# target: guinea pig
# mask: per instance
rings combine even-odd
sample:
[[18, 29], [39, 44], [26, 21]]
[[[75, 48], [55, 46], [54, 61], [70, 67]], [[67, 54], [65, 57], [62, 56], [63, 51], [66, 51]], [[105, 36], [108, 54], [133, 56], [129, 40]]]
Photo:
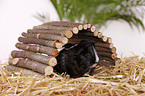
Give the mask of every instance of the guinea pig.
[[95, 49], [94, 44], [93, 42], [90, 42], [83, 40], [81, 41], [77, 44], [78, 43], [74, 44], [69, 43], [63, 46], [65, 47], [60, 51], [58, 56], [56, 57], [57, 61], [58, 62], [56, 66], [54, 66], [54, 70], [60, 74], [65, 73], [70, 75], [70, 77], [75, 78], [79, 77], [84, 76], [85, 73], [89, 73], [91, 75], [99, 60], [99, 58]]

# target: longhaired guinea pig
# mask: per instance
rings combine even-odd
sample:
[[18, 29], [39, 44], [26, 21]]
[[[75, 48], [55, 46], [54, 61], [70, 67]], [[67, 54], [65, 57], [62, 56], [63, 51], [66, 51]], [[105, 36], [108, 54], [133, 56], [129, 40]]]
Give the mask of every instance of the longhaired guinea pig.
[[58, 62], [56, 66], [54, 66], [54, 70], [58, 73], [60, 74], [65, 73], [70, 75], [70, 77], [75, 78], [79, 77], [84, 76], [85, 73], [89, 73], [91, 75], [99, 60], [99, 58], [95, 49], [94, 44], [93, 42], [90, 42], [83, 40], [81, 41], [77, 44], [78, 43], [74, 44], [69, 43], [63, 46], [65, 47], [60, 51], [58, 56], [56, 57], [57, 61]]

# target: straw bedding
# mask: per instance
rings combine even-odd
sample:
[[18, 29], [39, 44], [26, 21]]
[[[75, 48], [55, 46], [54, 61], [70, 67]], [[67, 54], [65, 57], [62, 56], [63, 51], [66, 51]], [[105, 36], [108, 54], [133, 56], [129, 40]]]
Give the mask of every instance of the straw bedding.
[[1, 64], [0, 71], [0, 96], [100, 96], [98, 95], [105, 96], [135, 96], [139, 95], [141, 96], [145, 96], [145, 57], [140, 58], [137, 56], [132, 56], [125, 58], [121, 58], [121, 62], [117, 63], [115, 67], [113, 68], [109, 68], [104, 66], [98, 65], [95, 70], [95, 74], [93, 76], [76, 78], [75, 79], [71, 78], [69, 78], [69, 76], [58, 75], [54, 73], [54, 76], [50, 77], [40, 78], [32, 76], [27, 77], [23, 75], [23, 71], [19, 72], [11, 73], [4, 69], [5, 64]]

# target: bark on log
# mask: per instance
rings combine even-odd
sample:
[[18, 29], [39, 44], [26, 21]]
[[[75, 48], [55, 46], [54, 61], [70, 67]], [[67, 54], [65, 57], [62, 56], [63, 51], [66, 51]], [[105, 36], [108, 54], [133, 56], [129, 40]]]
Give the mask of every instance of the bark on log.
[[44, 78], [44, 75], [30, 70], [18, 67], [12, 65], [9, 65], [5, 66], [5, 68], [6, 69], [11, 72], [18, 72], [23, 71], [24, 75], [27, 76], [35, 76], [40, 78]]
[[44, 25], [40, 25], [38, 26], [34, 26], [33, 29], [39, 29], [52, 30], [72, 30], [72, 27], [68, 27], [58, 26]]
[[47, 25], [60, 26], [65, 26], [72, 27], [76, 27], [82, 24], [80, 23], [68, 22], [66, 22], [62, 21], [64, 22], [60, 21], [62, 22], [58, 21], [55, 21], [51, 22], [45, 23], [42, 25]]
[[46, 56], [34, 53], [35, 52], [25, 51], [15, 51], [15, 50], [11, 52], [12, 57], [17, 58], [26, 58], [39, 62], [50, 65], [51, 66], [55, 66], [57, 63], [57, 61], [55, 57], [50, 56]]
[[54, 48], [50, 47], [43, 46], [37, 45], [32, 45], [26, 44], [16, 43], [16, 45], [15, 46], [20, 49], [27, 50], [25, 51], [30, 51], [42, 53], [46, 53], [44, 54], [55, 56], [55, 57], [58, 56], [58, 50]]
[[65, 36], [68, 38], [70, 38], [74, 35], [73, 34], [70, 30], [38, 30], [32, 29], [28, 29], [27, 31], [28, 33], [39, 34], [37, 33], [44, 34], [52, 34], [56, 35]]
[[44, 25], [40, 25], [38, 26], [34, 26], [33, 29], [46, 30], [69, 30], [73, 32], [75, 34], [77, 34], [79, 30], [78, 29], [77, 27], [69, 27], [55, 26], [50, 26]]
[[104, 36], [103, 35], [101, 32], [95, 31], [93, 33], [93, 34], [86, 30], [82, 30], [84, 31], [80, 31], [78, 35], [81, 35], [79, 36], [83, 35], [82, 36], [85, 35], [87, 39], [87, 36], [90, 37], [94, 38], [95, 37], [101, 38], [104, 42], [111, 43], [112, 43], [112, 39], [110, 37], [106, 38], [108, 37]]
[[111, 57], [112, 59], [116, 59], [117, 55], [118, 54], [113, 53], [112, 55], [112, 53], [102, 52], [97, 52], [99, 56], [106, 57]]
[[41, 39], [33, 38], [27, 38], [19, 37], [18, 39], [19, 41], [24, 43], [25, 44], [38, 44], [46, 46], [55, 47], [59, 49], [62, 48], [62, 43], [58, 40], [54, 41], [50, 41]]
[[10, 64], [11, 64], [15, 65], [19, 62], [20, 58], [10, 58], [8, 62]]
[[100, 57], [102, 56], [99, 57], [100, 61], [102, 60], [106, 60], [115, 64], [115, 60], [117, 59], [113, 59], [110, 57]]
[[84, 39], [88, 39], [90, 42], [90, 40], [93, 41], [91, 40], [97, 41], [95, 40], [99, 41], [97, 40], [101, 41], [106, 42], [104, 41], [103, 40], [103, 39], [95, 37], [92, 32], [92, 36], [91, 34], [89, 35], [90, 34], [85, 34], [81, 33], [83, 34], [78, 34], [76, 37], [75, 34], [72, 38]]
[[19, 67], [31, 69], [31, 70], [44, 74], [45, 73], [44, 69], [48, 66], [46, 65], [41, 63], [37, 63], [39, 62], [29, 60], [21, 59], [18, 60], [17, 63], [10, 62], [11, 61], [15, 61], [15, 58], [11, 58], [9, 61], [9, 63], [10, 65], [14, 65]]
[[[10, 59], [9, 63], [10, 65], [14, 65], [19, 67], [27, 68], [32, 70], [36, 72], [39, 72], [39, 73], [46, 74], [46, 73], [50, 75], [51, 74], [54, 72], [51, 69], [53, 69], [53, 68], [51, 68], [50, 66], [49, 67], [50, 69], [48, 69], [48, 65], [43, 64], [35, 61], [33, 61], [28, 59], [26, 60], [26, 59], [19, 59], [15, 65], [15, 63], [11, 62], [10, 61], [13, 61], [14, 60], [15, 61], [15, 59], [13, 58]], [[48, 72], [49, 70], [51, 70], [49, 73]], [[47, 70], [46, 69], [47, 68]], [[47, 70], [48, 70], [48, 71]], [[47, 72], [46, 72], [47, 71]]]
[[29, 38], [35, 38], [39, 39], [52, 40], [58, 40], [65, 44], [68, 43], [68, 39], [65, 37], [57, 35], [49, 34], [41, 34], [39, 33], [37, 34], [25, 33], [23, 31], [22, 36]]
[[87, 37], [91, 37], [94, 38], [98, 37], [98, 36], [100, 37], [98, 38], [102, 38], [99, 36], [100, 35], [100, 33], [102, 37], [102, 34], [103, 33], [101, 33], [97, 31], [92, 32], [85, 30], [83, 30], [81, 31], [77, 34], [81, 36], [82, 35], [83, 35]]
[[111, 48], [112, 49], [113, 48], [113, 44], [111, 43], [112, 44], [106, 43], [96, 42], [95, 45], [96, 46], [107, 48]]
[[[86, 38], [87, 39], [79, 39], [79, 40], [72, 38], [73, 39], [69, 39], [68, 43], [72, 43], [73, 44], [78, 43], [82, 40], [91, 41], [89, 42], [94, 42], [94, 40], [90, 40]], [[99, 41], [98, 40], [98, 42], [99, 42]]]
[[107, 48], [96, 46], [95, 47], [96, 51], [101, 52], [116, 53], [116, 48], [114, 46], [111, 50], [111, 48]]
[[85, 30], [80, 30], [82, 31], [79, 31], [78, 35], [79, 35], [92, 36], [92, 37], [96, 36], [94, 37], [98, 36], [98, 31], [94, 31], [93, 33], [89, 31]]
[[99, 64], [109, 67], [114, 67], [115, 65], [115, 64], [106, 60], [103, 60], [99, 61]]

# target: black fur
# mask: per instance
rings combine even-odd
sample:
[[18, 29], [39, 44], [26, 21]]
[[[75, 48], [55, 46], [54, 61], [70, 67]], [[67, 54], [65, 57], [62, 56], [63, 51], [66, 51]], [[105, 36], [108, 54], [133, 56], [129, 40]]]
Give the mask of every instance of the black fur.
[[65, 73], [71, 75], [69, 76], [74, 78], [82, 76], [87, 72], [89, 72], [91, 74], [93, 71], [94, 67], [90, 67], [95, 63], [96, 60], [93, 48], [94, 44], [94, 43], [86, 41], [82, 40], [84, 41], [79, 42], [81, 43], [75, 44], [70, 44], [70, 43], [65, 45], [63, 50], [60, 51], [58, 56], [56, 57], [58, 62], [58, 63], [54, 68], [54, 70], [60, 74]]

